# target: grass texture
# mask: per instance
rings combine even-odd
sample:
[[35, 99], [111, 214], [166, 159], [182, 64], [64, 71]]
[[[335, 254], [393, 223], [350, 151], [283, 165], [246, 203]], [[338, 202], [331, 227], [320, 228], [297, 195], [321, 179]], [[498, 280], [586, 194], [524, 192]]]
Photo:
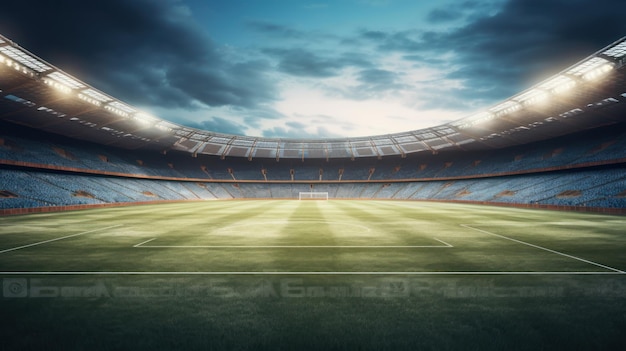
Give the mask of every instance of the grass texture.
[[384, 201], [272, 201], [248, 200], [244, 201], [213, 201], [87, 210], [0, 218], [0, 309], [3, 319], [0, 349], [41, 349], [45, 348], [110, 350], [125, 349], [200, 349], [277, 350], [286, 349], [370, 350], [424, 349], [429, 350], [476, 349], [618, 349], [626, 342], [623, 332], [626, 322], [626, 244], [625, 217], [452, 204]]

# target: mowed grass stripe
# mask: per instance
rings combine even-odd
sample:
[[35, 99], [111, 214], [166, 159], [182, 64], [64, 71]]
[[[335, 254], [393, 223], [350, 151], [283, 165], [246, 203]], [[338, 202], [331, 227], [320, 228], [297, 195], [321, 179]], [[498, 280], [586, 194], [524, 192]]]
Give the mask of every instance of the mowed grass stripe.
[[[185, 206], [173, 214], [164, 213], [156, 216], [149, 215], [149, 222], [135, 223], [133, 229], [142, 233], [141, 237], [147, 239], [156, 237], [161, 245], [201, 245], [207, 243], [218, 244], [224, 241], [228, 243], [240, 236], [236, 235], [229, 237], [211, 234], [225, 227], [242, 224], [242, 229], [247, 227], [248, 231], [254, 231], [254, 218], [263, 218], [265, 213], [276, 209], [261, 201], [223, 201], [219, 203], [211, 202], [201, 203], [196, 206]], [[246, 225], [248, 220], [251, 225]]]
[[[470, 217], [469, 225], [492, 222], [526, 237], [524, 241], [533, 243], [535, 238], [545, 239], [551, 233], [526, 230], [524, 223], [536, 223], [540, 220], [554, 222], [554, 212], [433, 203], [372, 201], [288, 201], [245, 200], [241, 201], [212, 201], [79, 211], [59, 214], [59, 219], [49, 214], [44, 217], [46, 224], [56, 223], [51, 234], [60, 237], [68, 234], [63, 228], [74, 223], [83, 223], [88, 217], [91, 228], [122, 225], [114, 230], [98, 232], [98, 236], [58, 242], [54, 245], [41, 245], [0, 255], [0, 268], [4, 271], [72, 271], [219, 272], [491, 272], [595, 272], [602, 268], [460, 227]], [[579, 241], [581, 252], [590, 244], [602, 245], [603, 241], [616, 242], [613, 237], [620, 233], [621, 223], [612, 216], [588, 216], [579, 214], [559, 213], [561, 220], [598, 221], [598, 236], [592, 240]], [[149, 250], [132, 247], [154, 238], [148, 245], [158, 244], [183, 246], [248, 245], [275, 246], [289, 244], [298, 245], [333, 246], [334, 248], [305, 248], [295, 250], [286, 248], [266, 248], [239, 250], [235, 247], [225, 249], [200, 247], [181, 250], [170, 248]], [[455, 246], [444, 250], [424, 248], [409, 250], [400, 249], [336, 248], [343, 246], [372, 246], [376, 243], [418, 243], [439, 244], [434, 237]], [[43, 217], [22, 215], [19, 220], [3, 218], [3, 224], [36, 223]], [[585, 228], [578, 232], [573, 228], [569, 245], [576, 245], [578, 236], [583, 237]], [[612, 256], [606, 262], [620, 260], [618, 251], [611, 251]], [[6, 247], [14, 247], [11, 237], [1, 243]]]
[[403, 210], [382, 206], [385, 202], [375, 202], [369, 205], [365, 202], [340, 202], [337, 208], [339, 214], [345, 215], [357, 222], [365, 222], [371, 227], [374, 234], [372, 238], [375, 244], [383, 245], [414, 246], [437, 246], [441, 243], [434, 239], [435, 237], [445, 239], [444, 236], [448, 235], [457, 231], [458, 229], [444, 221], [440, 222], [433, 221], [433, 219], [426, 219], [416, 216], [413, 211]]

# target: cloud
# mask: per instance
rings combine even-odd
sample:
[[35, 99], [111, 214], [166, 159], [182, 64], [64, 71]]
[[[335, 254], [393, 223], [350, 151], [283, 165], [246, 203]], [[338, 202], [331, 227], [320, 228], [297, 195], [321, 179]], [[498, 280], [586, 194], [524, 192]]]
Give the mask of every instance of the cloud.
[[[223, 132], [272, 136], [328, 137], [371, 131], [360, 125], [385, 120], [385, 128], [394, 123], [384, 119], [392, 115], [420, 116], [424, 113], [446, 111], [446, 118], [459, 111], [471, 112], [479, 107], [500, 101], [561, 70], [626, 34], [626, 2], [618, 0], [467, 0], [440, 2], [414, 7], [430, 12], [415, 12], [415, 21], [385, 20], [385, 10], [397, 11], [414, 5], [387, 0], [351, 0], [338, 4], [314, 0], [285, 8], [269, 8], [277, 5], [238, 7], [230, 3], [212, 2], [190, 9], [183, 0], [114, 0], [100, 1], [68, 0], [47, 1], [24, 0], [6, 2], [0, 12], [0, 32], [62, 69], [99, 89], [136, 106], [144, 106], [159, 112], [157, 116], [186, 125]], [[207, 18], [218, 19], [212, 27], [203, 22]], [[208, 27], [223, 30], [211, 37]], [[353, 12], [327, 11], [350, 8]], [[219, 38], [234, 46], [219, 44]]]
[[454, 6], [448, 6], [434, 9], [427, 14], [426, 19], [429, 23], [437, 24], [448, 23], [457, 21], [469, 18], [469, 19], [483, 17], [496, 13], [498, 8], [504, 2], [499, 0], [469, 0], [461, 2], [455, 3]]
[[176, 0], [151, 1], [147, 0], [113, 0], [89, 2], [78, 0], [60, 0], [54, 2], [38, 1], [34, 12], [30, 1], [15, 1], [4, 4], [0, 16], [0, 31], [25, 47], [32, 48], [36, 54], [54, 63], [60, 63], [61, 68], [102, 90], [133, 104], [161, 107], [195, 109], [202, 105], [215, 106], [229, 105], [253, 109], [258, 104], [273, 101], [277, 96], [274, 82], [264, 73], [272, 67], [258, 58], [248, 59], [241, 54], [234, 60], [225, 53], [194, 20], [189, 9]]
[[255, 32], [267, 35], [285, 39], [300, 39], [305, 37], [308, 35], [304, 32], [296, 29], [290, 26], [288, 26], [271, 22], [258, 20], [251, 20], [246, 22], [247, 26]]
[[245, 135], [245, 131], [247, 130], [247, 126], [236, 122], [232, 120], [219, 117], [212, 117], [212, 118], [198, 122], [196, 128], [207, 130], [218, 133], [232, 134], [237, 135]]
[[307, 129], [303, 129], [300, 125], [296, 125], [293, 123], [288, 123], [283, 127], [275, 127], [268, 129], [264, 130], [262, 136], [269, 138], [282, 138], [305, 139], [313, 139], [336, 138], [343, 137], [339, 135], [332, 132], [327, 128], [323, 126], [318, 126], [314, 128], [314, 132], [308, 132]]
[[[491, 95], [495, 98], [504, 98], [570, 65], [605, 46], [626, 32], [626, 24], [622, 15], [626, 10], [626, 2], [610, 0], [595, 1], [567, 0], [543, 1], [537, 0], [511, 0], [496, 15], [479, 19], [458, 30], [440, 35], [437, 40], [448, 45], [447, 50], [456, 50], [462, 63], [458, 69], [450, 73], [451, 77], [486, 86], [491, 85], [500, 87], [503, 93]], [[475, 85], [467, 88], [475, 89]]]
[[457, 9], [451, 9], [445, 8], [447, 9], [436, 9], [430, 12], [427, 16], [427, 21], [434, 23], [454, 21], [463, 17], [463, 14]]
[[343, 95], [348, 98], [355, 100], [380, 99], [391, 93], [397, 92], [401, 90], [409, 88], [410, 87], [402, 82], [402, 73], [378, 68], [372, 68], [368, 69], [362, 70], [356, 74], [356, 80], [359, 84], [343, 89]]
[[288, 48], [286, 49], [278, 48], [266, 49], [262, 51], [278, 60], [278, 70], [291, 75], [303, 77], [311, 77], [322, 78], [335, 76], [339, 74], [341, 69], [348, 65], [345, 60], [322, 56], [313, 51], [297, 48]]
[[[472, 11], [481, 10], [483, 15], [473, 11], [469, 21], [460, 26], [446, 29], [425, 31], [418, 28], [396, 31], [363, 30], [359, 34], [359, 39], [374, 45], [380, 50], [402, 53], [404, 58], [419, 64], [427, 64], [443, 73], [440, 79], [462, 82], [461, 86], [447, 92], [459, 97], [492, 103], [511, 96], [602, 48], [626, 33], [626, 23], [622, 15], [626, 10], [626, 3], [620, 0], [601, 0], [597, 1], [577, 0], [508, 0], [496, 12], [491, 4], [470, 1], [464, 2], [458, 11]], [[430, 13], [431, 19], [452, 20], [454, 10], [440, 8]]]

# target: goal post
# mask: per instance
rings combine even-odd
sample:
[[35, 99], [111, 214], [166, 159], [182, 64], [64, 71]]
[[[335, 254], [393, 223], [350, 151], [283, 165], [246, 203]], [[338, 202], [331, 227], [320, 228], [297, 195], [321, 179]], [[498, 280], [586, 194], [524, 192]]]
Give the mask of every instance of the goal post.
[[299, 192], [298, 200], [328, 200], [328, 192]]

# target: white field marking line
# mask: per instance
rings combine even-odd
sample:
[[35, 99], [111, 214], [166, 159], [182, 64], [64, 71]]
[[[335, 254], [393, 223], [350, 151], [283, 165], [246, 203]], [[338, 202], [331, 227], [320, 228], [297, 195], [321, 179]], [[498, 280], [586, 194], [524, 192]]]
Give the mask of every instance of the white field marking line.
[[140, 247], [140, 246], [152, 241], [156, 239], [157, 238], [154, 238], [147, 240], [141, 243], [135, 245], [132, 247]]
[[356, 245], [352, 246], [348, 245], [143, 245], [145, 244], [156, 239], [157, 238], [152, 238], [141, 243], [134, 245], [135, 248], [234, 248], [243, 249], [248, 248], [252, 249], [267, 248], [450, 248], [455, 247], [450, 244], [436, 238], [432, 238], [444, 244], [445, 245], [405, 245], [401, 246], [393, 245], [381, 245], [377, 246], [373, 245], [368, 246], [362, 245]]
[[82, 235], [95, 232], [109, 229], [121, 226], [123, 225], [120, 224], [97, 229], [87, 231], [58, 238], [52, 239], [47, 240], [31, 244], [21, 246], [0, 251], [0, 254], [35, 246], [44, 244], [65, 239]]
[[381, 275], [379, 276], [394, 275], [429, 276], [448, 275], [553, 275], [623, 275], [623, 273], [616, 272], [570, 271], [504, 271], [425, 271], [421, 272], [417, 271], [381, 271], [377, 272], [357, 271], [262, 271], [194, 271], [190, 272], [162, 271], [29, 271], [0, 271], [0, 276], [5, 275], [19, 275], [23, 276], [34, 275], [326, 275], [330, 276], [335, 275]]
[[[446, 242], [445, 242], [442, 240], [435, 238], [433, 238], [433, 239], [438, 241], [444, 244], [446, 248], [447, 247], [454, 247], [454, 246]], [[442, 246], [438, 246], [436, 247], [440, 247]]]
[[578, 257], [536, 245], [519, 240], [511, 238], [484, 230], [472, 227], [468, 225], [462, 224], [460, 226], [467, 228], [487, 234], [505, 239], [522, 244], [553, 253], [566, 257], [590, 264], [620, 273], [624, 274], [626, 272], [621, 270], [598, 263]]

